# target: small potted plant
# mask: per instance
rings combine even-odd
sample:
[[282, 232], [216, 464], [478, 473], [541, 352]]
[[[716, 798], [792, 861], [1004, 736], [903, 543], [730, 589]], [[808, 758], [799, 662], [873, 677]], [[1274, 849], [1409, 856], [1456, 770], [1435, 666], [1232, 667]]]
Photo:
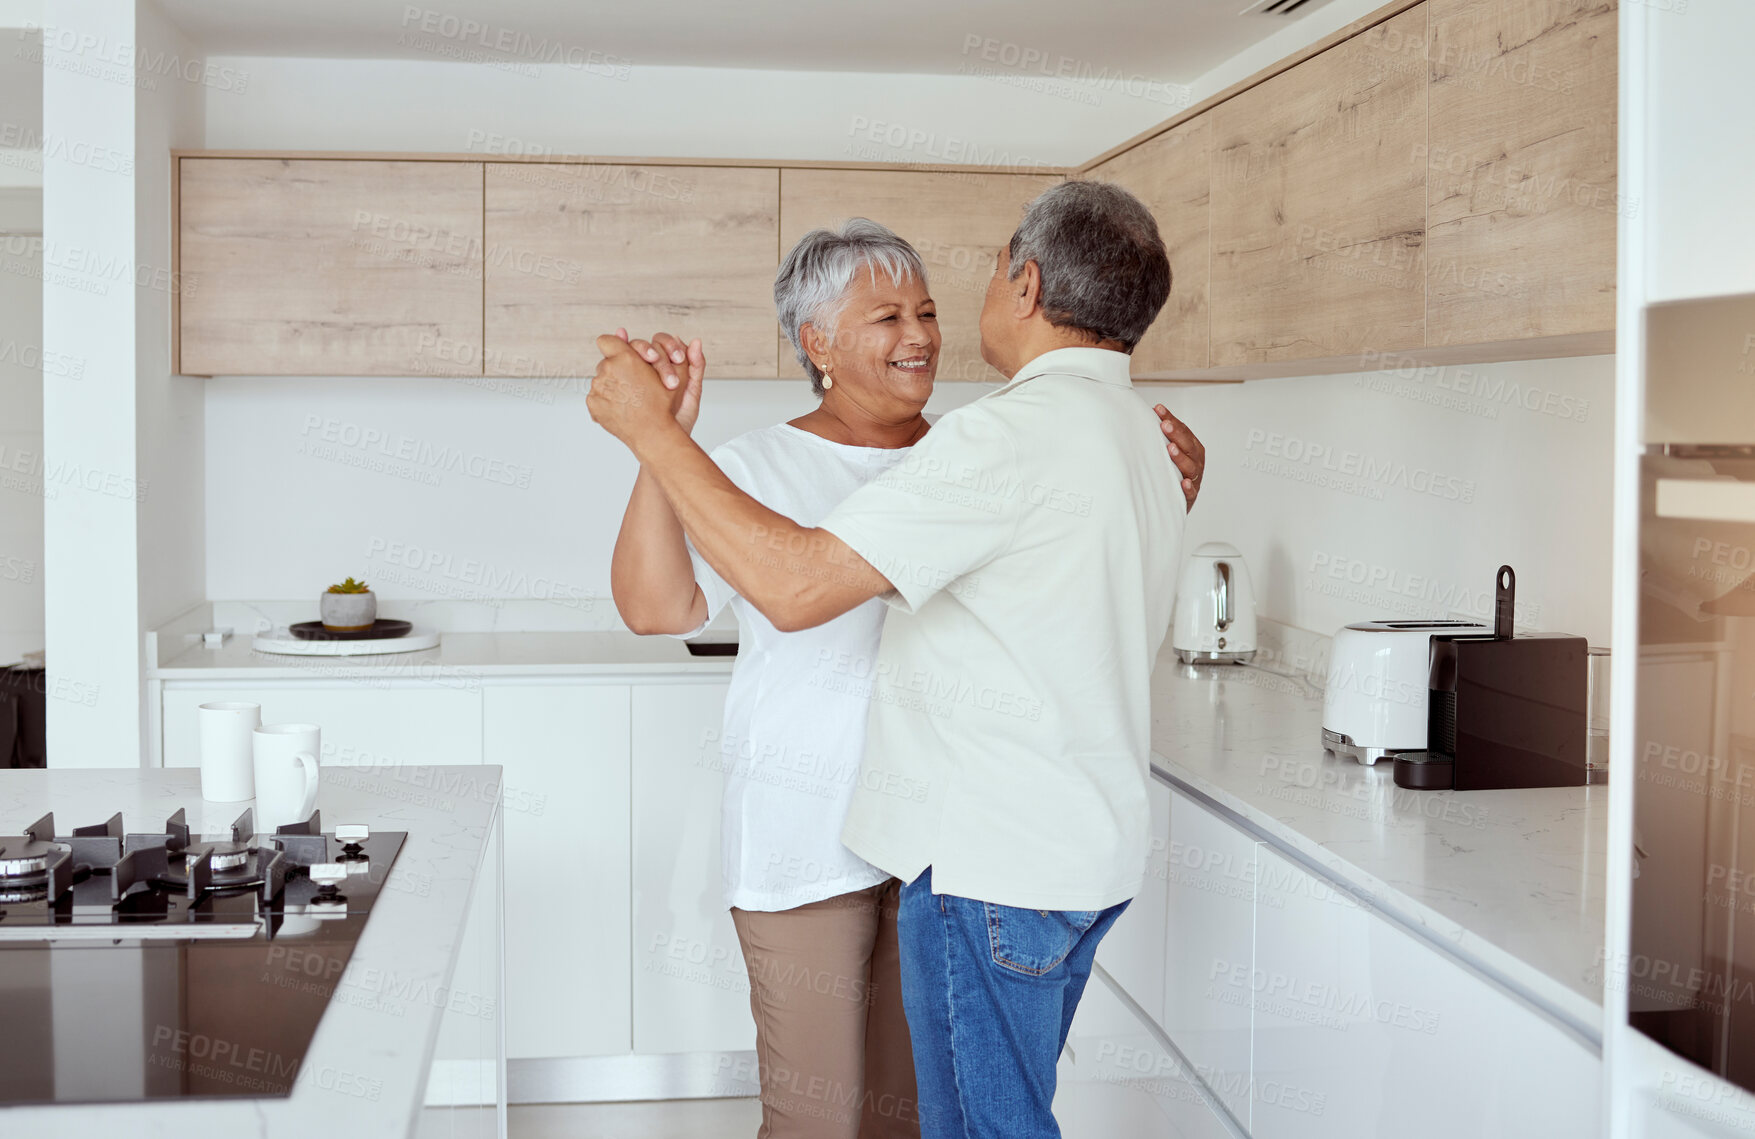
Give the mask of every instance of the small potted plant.
[[344, 582], [331, 585], [320, 597], [320, 616], [325, 630], [332, 632], [351, 632], [369, 629], [376, 621], [376, 598], [367, 585], [349, 576]]

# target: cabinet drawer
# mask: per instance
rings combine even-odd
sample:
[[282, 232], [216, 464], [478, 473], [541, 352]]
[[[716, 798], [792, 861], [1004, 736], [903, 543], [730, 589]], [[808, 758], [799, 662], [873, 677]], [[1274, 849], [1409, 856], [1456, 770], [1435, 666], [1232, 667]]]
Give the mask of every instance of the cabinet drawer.
[[1054, 1110], [1066, 1139], [1112, 1139], [1137, 1136], [1170, 1139], [1229, 1139], [1230, 1133], [1186, 1071], [1144, 1022], [1121, 1002], [1100, 977], [1093, 975], [1080, 1002], [1060, 1064]]
[[633, 961], [634, 1052], [647, 1053], [738, 1051], [755, 1047], [755, 1029], [749, 1006], [749, 987], [739, 941], [725, 901], [721, 864], [721, 803], [723, 784], [719, 742], [727, 683], [635, 686], [632, 693]]
[[[506, 1048], [510, 1059], [626, 1054], [631, 1047], [629, 778], [629, 687], [624, 685], [507, 685], [483, 689], [484, 761], [504, 769]], [[567, 898], [557, 906], [554, 873], [570, 866]]]
[[1163, 1017], [1162, 1026], [1234, 1115], [1247, 1126], [1250, 1116], [1251, 1011], [1247, 988], [1239, 993], [1217, 980], [1240, 968], [1246, 973], [1252, 965], [1257, 842], [1182, 793], [1173, 793], [1169, 807], [1168, 885]]
[[1254, 968], [1218, 979], [1228, 989], [1251, 997], [1254, 1007], [1252, 1134], [1258, 1139], [1418, 1134], [1424, 1139], [1492, 1135], [1597, 1136], [1601, 1059], [1574, 1037], [1394, 923], [1366, 909], [1265, 846], [1260, 846]]
[[1166, 934], [1170, 883], [1169, 844], [1171, 790], [1154, 779], [1148, 784], [1148, 800], [1151, 812], [1151, 843], [1141, 889], [1099, 945], [1096, 960], [1134, 1001], [1155, 1017], [1160, 1017], [1164, 1002], [1165, 982], [1164, 965], [1167, 946]]

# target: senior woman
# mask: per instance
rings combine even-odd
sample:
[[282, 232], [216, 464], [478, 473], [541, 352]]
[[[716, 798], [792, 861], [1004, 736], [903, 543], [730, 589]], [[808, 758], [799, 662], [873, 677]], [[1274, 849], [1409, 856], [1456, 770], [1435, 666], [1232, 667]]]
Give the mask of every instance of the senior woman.
[[[726, 766], [722, 824], [722, 866], [726, 895], [749, 974], [763, 1109], [760, 1138], [918, 1136], [913, 1065], [902, 1001], [896, 922], [898, 881], [847, 851], [839, 839], [864, 754], [870, 690], [886, 609], [876, 598], [816, 628], [782, 632], [743, 599], [687, 544], [681, 525], [653, 479], [643, 470], [636, 481], [613, 555], [612, 588], [621, 617], [636, 633], [693, 636], [729, 603], [740, 625], [740, 647], [727, 698], [722, 745]], [[710, 455], [732, 482], [771, 509], [813, 527], [850, 493], [900, 461], [931, 426], [922, 410], [931, 396], [941, 340], [922, 262], [910, 244], [876, 222], [855, 218], [835, 230], [819, 229], [803, 237], [780, 265], [774, 290], [779, 319], [821, 404], [800, 418], [737, 436]], [[674, 388], [673, 410], [686, 430], [694, 427], [705, 360], [700, 347], [662, 335], [634, 344]], [[1191, 505], [1204, 463], [1200, 443], [1160, 405], [1157, 409]]]

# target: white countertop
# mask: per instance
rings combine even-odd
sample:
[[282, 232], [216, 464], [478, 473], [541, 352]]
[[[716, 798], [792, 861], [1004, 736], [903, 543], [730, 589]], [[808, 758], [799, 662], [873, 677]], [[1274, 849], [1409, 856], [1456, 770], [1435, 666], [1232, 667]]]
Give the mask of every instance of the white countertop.
[[1607, 786], [1490, 791], [1408, 791], [1395, 786], [1390, 762], [1369, 766], [1325, 756], [1320, 740], [1322, 697], [1304, 680], [1245, 666], [1191, 668], [1179, 664], [1167, 646], [1153, 678], [1153, 762], [1171, 782], [1198, 792], [1246, 822], [1261, 837], [1338, 880], [1364, 901], [1600, 1042], [1607, 807]]
[[[1305, 681], [1251, 666], [1189, 669], [1166, 646], [1153, 680], [1153, 760], [1171, 780], [1206, 797], [1282, 850], [1340, 882], [1356, 895], [1495, 980], [1577, 1027], [1587, 1038], [1600, 1039], [1607, 787], [1422, 793], [1395, 787], [1390, 763], [1369, 767], [1325, 757], [1320, 743], [1321, 693]], [[617, 632], [447, 632], [437, 650], [356, 658], [279, 657], [253, 652], [246, 634], [213, 651], [193, 644], [150, 673], [166, 681], [369, 677], [620, 676], [660, 680], [668, 676], [728, 675], [735, 657], [692, 657], [678, 639]]]
[[[78, 1139], [150, 1136], [183, 1139], [188, 1136], [396, 1136], [410, 1134], [420, 1112], [444, 1002], [404, 995], [446, 993], [457, 954], [470, 895], [500, 808], [499, 766], [466, 766], [347, 771], [347, 780], [326, 780], [317, 799], [327, 829], [340, 822], [363, 822], [376, 829], [407, 831], [406, 839], [301, 1065], [293, 1093], [285, 1098], [16, 1107], [0, 1109], [0, 1134]], [[53, 809], [58, 831], [102, 821], [119, 809], [129, 829], [154, 829], [181, 806], [194, 833], [225, 833], [247, 804], [204, 802], [195, 769], [54, 769], [0, 771], [0, 833], [13, 834]], [[395, 976], [394, 992], [375, 979]]]
[[149, 677], [163, 680], [396, 678], [522, 676], [630, 676], [668, 674], [729, 675], [734, 656], [693, 656], [678, 638], [619, 632], [444, 632], [437, 648], [413, 652], [349, 657], [275, 655], [254, 650], [250, 633], [233, 634], [221, 648], [207, 649], [197, 642], [174, 653], [148, 672]]

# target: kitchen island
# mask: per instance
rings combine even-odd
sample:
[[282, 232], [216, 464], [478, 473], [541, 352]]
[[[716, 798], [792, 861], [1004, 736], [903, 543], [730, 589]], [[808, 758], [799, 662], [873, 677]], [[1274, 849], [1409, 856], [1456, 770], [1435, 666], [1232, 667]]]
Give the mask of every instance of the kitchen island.
[[[472, 900], [498, 893], [501, 794], [496, 766], [325, 771], [317, 802], [326, 830], [338, 823], [363, 823], [375, 830], [404, 830], [407, 836], [299, 1068], [291, 1096], [279, 1098], [218, 1098], [0, 1108], [0, 1134], [44, 1137], [225, 1136], [412, 1135], [419, 1133], [441, 1035], [462, 1043], [466, 1057], [444, 1061], [486, 1083], [485, 1108], [443, 1122], [469, 1124], [447, 1134], [504, 1134], [504, 1108], [494, 1088], [503, 1088], [497, 967], [461, 983], [457, 976]], [[53, 769], [0, 771], [0, 833], [15, 834], [51, 810], [62, 833], [121, 811], [128, 829], [152, 830], [181, 807], [193, 833], [224, 833], [248, 804], [202, 801], [197, 770]], [[203, 1062], [191, 1043], [189, 1063]]]

